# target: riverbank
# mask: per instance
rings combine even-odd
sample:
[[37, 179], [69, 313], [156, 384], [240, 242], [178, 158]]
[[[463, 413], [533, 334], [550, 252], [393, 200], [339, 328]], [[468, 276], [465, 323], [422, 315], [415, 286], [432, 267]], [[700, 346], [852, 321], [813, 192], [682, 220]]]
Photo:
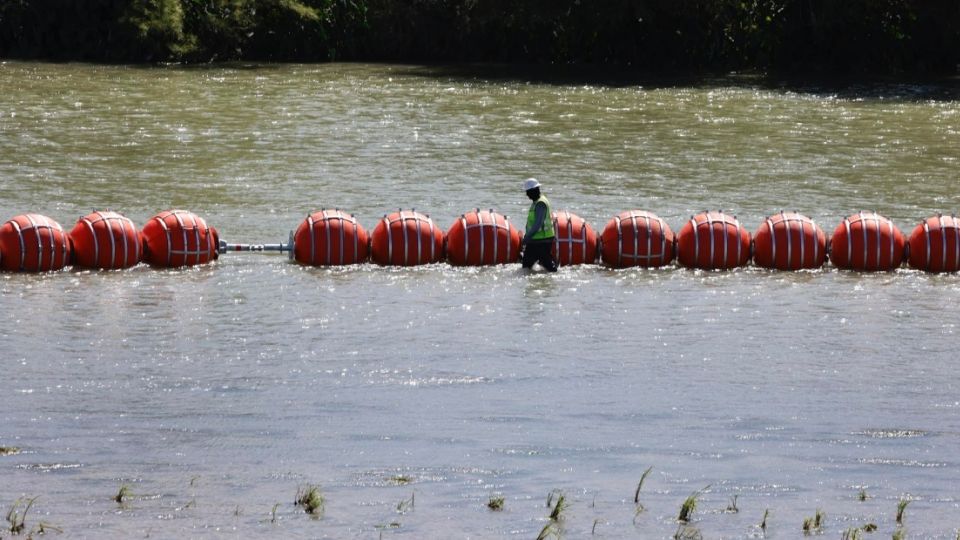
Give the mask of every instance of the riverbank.
[[498, 62], [530, 64], [616, 66], [627, 73], [694, 73], [750, 70], [791, 75], [858, 74], [956, 74], [960, 56], [960, 5], [950, 1], [881, 3], [863, 0], [838, 3], [807, 0], [717, 1], [693, 5], [652, 0], [612, 0], [601, 4], [571, 0], [535, 3], [457, 0], [400, 1], [396, 0], [286, 0], [280, 3], [263, 0], [183, 0], [98, 2], [21, 0], [0, 5], [0, 57], [62, 61], [131, 62], [291, 61]]

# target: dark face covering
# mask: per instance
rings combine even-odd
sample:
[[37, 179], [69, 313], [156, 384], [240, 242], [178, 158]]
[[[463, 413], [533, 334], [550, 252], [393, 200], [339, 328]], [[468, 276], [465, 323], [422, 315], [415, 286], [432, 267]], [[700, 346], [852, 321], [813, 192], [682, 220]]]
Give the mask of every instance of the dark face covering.
[[538, 187], [539, 188], [534, 188], [526, 191], [526, 194], [531, 200], [536, 201], [540, 196], [540, 188]]

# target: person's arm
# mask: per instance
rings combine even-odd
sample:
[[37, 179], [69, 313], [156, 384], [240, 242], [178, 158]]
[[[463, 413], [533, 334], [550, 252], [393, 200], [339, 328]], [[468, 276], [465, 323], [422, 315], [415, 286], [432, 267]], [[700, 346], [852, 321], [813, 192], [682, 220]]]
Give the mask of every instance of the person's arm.
[[546, 203], [540, 202], [535, 205], [535, 217], [533, 225], [526, 231], [523, 241], [525, 243], [529, 242], [533, 234], [542, 229], [546, 218]]

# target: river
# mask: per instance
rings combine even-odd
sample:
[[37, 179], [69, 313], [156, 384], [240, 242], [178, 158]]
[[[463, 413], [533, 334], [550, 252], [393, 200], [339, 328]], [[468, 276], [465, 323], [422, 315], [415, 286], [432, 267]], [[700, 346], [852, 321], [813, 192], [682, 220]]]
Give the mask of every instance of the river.
[[[903, 523], [911, 538], [956, 538], [960, 520], [960, 377], [957, 372], [960, 276], [916, 272], [858, 273], [833, 269], [791, 273], [748, 268], [723, 272], [565, 267], [558, 274], [525, 273], [516, 265], [477, 269], [436, 265], [414, 268], [307, 268], [276, 254], [230, 252], [206, 267], [167, 271], [141, 265], [126, 271], [0, 275], [0, 446], [18, 449], [0, 457], [0, 508], [34, 496], [25, 531], [54, 526], [71, 538], [283, 537], [288, 538], [535, 538], [546, 527], [566, 538], [672, 538], [682, 501], [702, 489], [691, 525], [706, 538], [795, 538], [819, 508], [827, 538], [872, 522], [884, 538], [895, 532], [898, 501], [909, 500]], [[653, 210], [676, 230], [696, 211], [723, 208], [752, 231], [773, 211], [798, 209], [830, 233], [847, 214], [875, 209], [908, 234], [925, 216], [957, 211], [960, 188], [960, 86], [957, 81], [834, 87], [767, 83], [739, 76], [695, 81], [586, 81], [446, 68], [354, 64], [133, 67], [7, 62], [0, 64], [0, 220], [28, 211], [49, 215], [69, 230], [80, 216], [98, 208], [119, 211], [139, 224], [166, 208], [186, 208], [202, 216], [230, 242], [281, 242], [313, 210], [336, 207], [352, 211], [369, 231], [384, 214], [402, 207], [429, 213], [444, 230], [467, 209], [493, 208], [521, 223], [529, 203], [520, 188], [523, 177], [538, 177], [555, 209], [569, 209], [600, 231], [614, 214], [631, 209]], [[293, 504], [297, 489], [318, 484], [326, 500], [322, 516], [312, 517]], [[560, 522], [552, 526], [546, 500], [562, 492], [567, 504]], [[501, 512], [486, 507], [497, 496], [505, 499]], [[130, 491], [121, 504], [113, 500], [123, 485]], [[651, 468], [634, 503], [642, 473]]]

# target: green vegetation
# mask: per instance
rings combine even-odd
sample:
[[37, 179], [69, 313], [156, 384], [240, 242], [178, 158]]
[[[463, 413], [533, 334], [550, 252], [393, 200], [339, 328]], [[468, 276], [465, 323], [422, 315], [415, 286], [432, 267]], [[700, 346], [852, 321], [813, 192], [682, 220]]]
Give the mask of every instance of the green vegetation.
[[862, 530], [857, 527], [851, 527], [846, 529], [841, 536], [841, 540], [862, 540]]
[[325, 507], [325, 499], [321, 493], [319, 486], [313, 485], [306, 485], [308, 486], [298, 488], [295, 500], [295, 504], [301, 506], [305, 512], [313, 516], [318, 517], [322, 515]]
[[125, 500], [129, 498], [132, 494], [130, 489], [128, 485], [122, 484], [118, 490], [117, 494], [113, 498], [114, 501], [119, 504], [123, 504]]
[[899, 527], [903, 525], [903, 519], [906, 508], [909, 504], [910, 500], [905, 498], [901, 498], [898, 503], [896, 515], [896, 523]]
[[882, 0], [724, 0], [677, 2], [670, 0], [534, 0], [523, 2], [504, 0], [6, 0], [0, 3], [0, 57], [133, 62], [203, 62], [224, 60], [289, 61], [359, 60], [421, 62], [493, 62], [615, 65], [641, 72], [760, 70], [794, 73], [801, 71], [844, 73], [955, 73], [960, 57], [960, 3], [952, 1]]
[[379, 538], [382, 540], [384, 530], [391, 529], [399, 529], [402, 525], [398, 522], [392, 522], [388, 524], [379, 524], [374, 526], [375, 529], [379, 531]]
[[653, 467], [651, 465], [643, 472], [639, 481], [637, 487], [635, 491], [634, 502], [638, 507], [642, 508], [643, 506], [639, 500], [639, 496], [644, 482], [648, 476], [651, 472]]
[[681, 507], [678, 517], [678, 521], [686, 523], [691, 521], [693, 513], [696, 508], [698, 498], [710, 487], [709, 485], [700, 490], [696, 491], [686, 498]]
[[411, 510], [415, 507], [415, 493], [411, 493], [411, 497], [408, 499], [401, 500], [398, 504], [396, 508], [397, 512], [402, 514], [407, 512]]
[[409, 476], [403, 475], [397, 475], [390, 477], [389, 482], [396, 485], [406, 485], [412, 482], [413, 478]]
[[698, 528], [689, 525], [679, 524], [678, 527], [673, 536], [673, 540], [703, 540], [702, 534]]
[[[26, 516], [36, 499], [36, 497], [27, 499], [23, 498], [18, 498], [11, 506], [6, 517], [9, 532], [16, 535], [22, 533], [25, 529], [25, 524]], [[20, 505], [24, 505], [21, 514]]]
[[555, 503], [552, 507], [549, 519], [554, 522], [559, 522], [563, 517], [563, 513], [566, 509], [568, 505], [565, 498], [565, 495], [561, 493], [558, 496]]
[[271, 511], [271, 516], [270, 523], [272, 524], [276, 524], [277, 520], [277, 516], [276, 514], [278, 509], [280, 505], [280, 503], [275, 503]]
[[501, 495], [497, 497], [490, 497], [487, 503], [487, 507], [493, 511], [499, 511], [503, 510], [505, 500]]
[[552, 490], [548, 495], [546, 506], [550, 508], [549, 521], [541, 530], [536, 540], [545, 540], [549, 538], [562, 538], [562, 531], [561, 522], [564, 518], [564, 512], [568, 506], [565, 495], [560, 490]]
[[821, 509], [817, 509], [814, 517], [805, 518], [802, 527], [804, 535], [818, 534], [823, 531], [823, 522], [825, 515]]

